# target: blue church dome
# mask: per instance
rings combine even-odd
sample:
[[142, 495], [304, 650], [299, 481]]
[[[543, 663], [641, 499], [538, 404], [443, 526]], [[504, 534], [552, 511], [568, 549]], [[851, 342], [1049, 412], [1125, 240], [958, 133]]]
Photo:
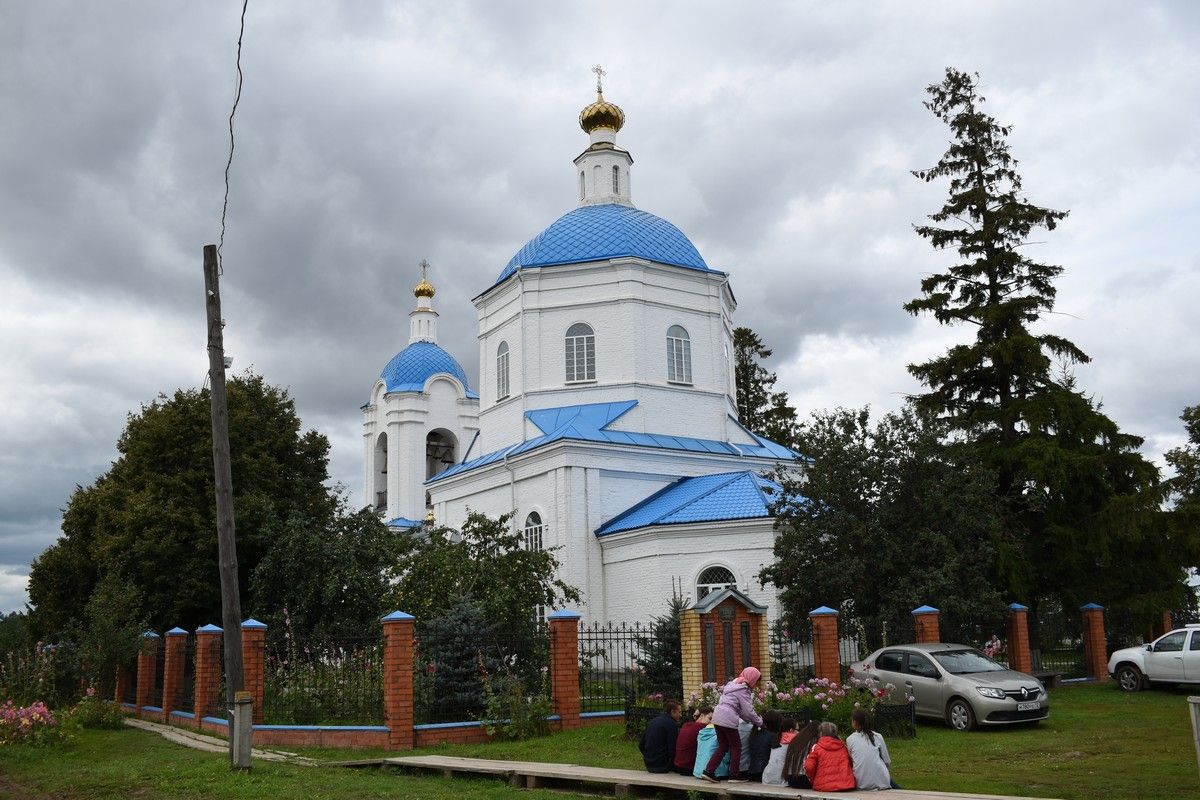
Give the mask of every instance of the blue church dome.
[[522, 268], [586, 262], [624, 256], [634, 256], [657, 262], [703, 271], [711, 271], [695, 247], [681, 231], [668, 221], [647, 212], [619, 204], [584, 205], [565, 214], [532, 239], [513, 256], [497, 279], [497, 284]]
[[455, 358], [435, 343], [426, 341], [419, 341], [410, 344], [391, 359], [382, 371], [380, 377], [385, 383], [387, 391], [423, 391], [426, 381], [432, 376], [440, 373], [449, 374], [461, 382], [469, 398], [477, 399], [478, 395], [470, 390], [469, 384], [464, 370]]

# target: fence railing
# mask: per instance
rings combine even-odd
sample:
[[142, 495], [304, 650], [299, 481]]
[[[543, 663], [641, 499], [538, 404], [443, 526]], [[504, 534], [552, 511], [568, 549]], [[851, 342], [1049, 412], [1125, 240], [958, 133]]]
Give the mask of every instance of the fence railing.
[[[651, 651], [663, 649], [653, 625], [634, 624], [594, 623], [579, 628], [579, 674], [581, 713], [620, 711], [649, 692], [656, 691], [675, 697], [683, 695], [681, 681], [675, 677], [678, 665], [668, 663], [672, 659], [659, 652], [657, 660], [651, 660]], [[648, 665], [656, 674], [647, 673]]]
[[414, 719], [417, 724], [425, 724], [474, 721], [486, 718], [488, 692], [495, 696], [518, 689], [525, 696], [549, 692], [549, 630], [540, 624], [531, 635], [517, 632], [498, 632], [480, 636], [478, 632], [463, 629], [449, 632], [427, 631], [418, 637], [417, 654], [414, 660]]
[[150, 697], [150, 705], [161, 708], [163, 704], [163, 697], [164, 683], [163, 678], [165, 670], [165, 665], [166, 649], [161, 642], [155, 651], [154, 664], [154, 673], [155, 677], [153, 686]]
[[126, 677], [120, 702], [131, 705], [136, 704], [137, 692], [137, 667], [136, 660], [132, 661], [124, 668]]
[[811, 625], [807, 622], [795, 627], [787, 626], [781, 621], [776, 621], [771, 627], [769, 635], [769, 646], [772, 679], [779, 684], [795, 685], [814, 676], [815, 655], [812, 643]]
[[322, 724], [361, 725], [380, 724], [384, 721], [382, 647], [381, 636], [346, 637], [300, 643], [288, 639], [267, 650], [264, 668], [263, 720], [265, 724]]
[[194, 636], [189, 636], [184, 651], [183, 678], [179, 686], [172, 704], [173, 708], [181, 711], [192, 712], [194, 707], [195, 677], [195, 663], [196, 641]]

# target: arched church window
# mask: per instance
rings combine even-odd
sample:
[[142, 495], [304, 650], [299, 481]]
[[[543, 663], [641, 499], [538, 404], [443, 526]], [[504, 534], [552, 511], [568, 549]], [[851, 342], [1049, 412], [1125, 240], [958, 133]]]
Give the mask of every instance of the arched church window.
[[509, 347], [506, 342], [501, 342], [497, 350], [496, 362], [497, 388], [497, 401], [506, 398], [509, 394]]
[[526, 549], [532, 551], [541, 551], [543, 548], [543, 523], [540, 515], [536, 512], [531, 512], [527, 517], [524, 524], [524, 537]]
[[596, 380], [595, 336], [591, 327], [583, 323], [576, 323], [569, 327], [566, 334], [565, 343], [565, 365], [566, 383]]
[[719, 566], [711, 566], [702, 571], [697, 580], [696, 591], [696, 598], [698, 602], [711, 592], [718, 591], [728, 587], [736, 587], [736, 581], [734, 575], [729, 569]]
[[612, 190], [613, 194], [619, 194], [619, 167], [615, 164], [612, 168]]
[[689, 335], [683, 327], [678, 325], [673, 325], [667, 331], [667, 377], [669, 382], [692, 384], [692, 364]]
[[583, 200], [585, 197], [585, 175], [584, 171], [581, 171], [579, 177], [579, 190], [580, 200]]
[[387, 433], [379, 433], [374, 453], [375, 478], [374, 485], [374, 500], [375, 510], [379, 513], [386, 513], [387, 509]]
[[453, 434], [440, 428], [429, 433], [426, 438], [426, 479], [431, 478], [453, 465], [455, 461], [456, 442]]
[[598, 194], [602, 191], [599, 187], [603, 186], [602, 180], [603, 178], [601, 165], [597, 164], [593, 168], [592, 186], [594, 194]]

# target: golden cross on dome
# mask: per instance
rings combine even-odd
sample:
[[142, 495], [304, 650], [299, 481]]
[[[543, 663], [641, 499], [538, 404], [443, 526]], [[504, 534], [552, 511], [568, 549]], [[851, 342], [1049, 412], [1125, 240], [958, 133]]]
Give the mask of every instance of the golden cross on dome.
[[602, 77], [608, 73], [598, 64], [591, 69], [597, 76], [597, 93], [602, 95]]

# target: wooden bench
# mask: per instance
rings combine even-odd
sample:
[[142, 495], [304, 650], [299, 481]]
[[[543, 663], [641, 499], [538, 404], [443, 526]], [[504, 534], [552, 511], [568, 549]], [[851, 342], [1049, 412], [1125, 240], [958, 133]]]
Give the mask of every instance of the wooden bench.
[[[438, 756], [401, 756], [368, 761], [348, 762], [342, 765], [359, 767], [371, 765], [437, 773], [445, 778], [457, 775], [490, 776], [505, 780], [513, 787], [563, 789], [577, 791], [603, 791], [617, 797], [665, 795], [683, 797], [694, 793], [701, 796], [735, 798], [804, 798], [814, 800], [849, 800], [853, 798], [879, 800], [881, 794], [872, 791], [827, 793], [750, 783], [711, 783], [675, 774], [651, 774], [643, 771], [589, 767], [571, 764], [559, 764]], [[1006, 796], [907, 790], [887, 791], [887, 800], [1015, 800]]]

